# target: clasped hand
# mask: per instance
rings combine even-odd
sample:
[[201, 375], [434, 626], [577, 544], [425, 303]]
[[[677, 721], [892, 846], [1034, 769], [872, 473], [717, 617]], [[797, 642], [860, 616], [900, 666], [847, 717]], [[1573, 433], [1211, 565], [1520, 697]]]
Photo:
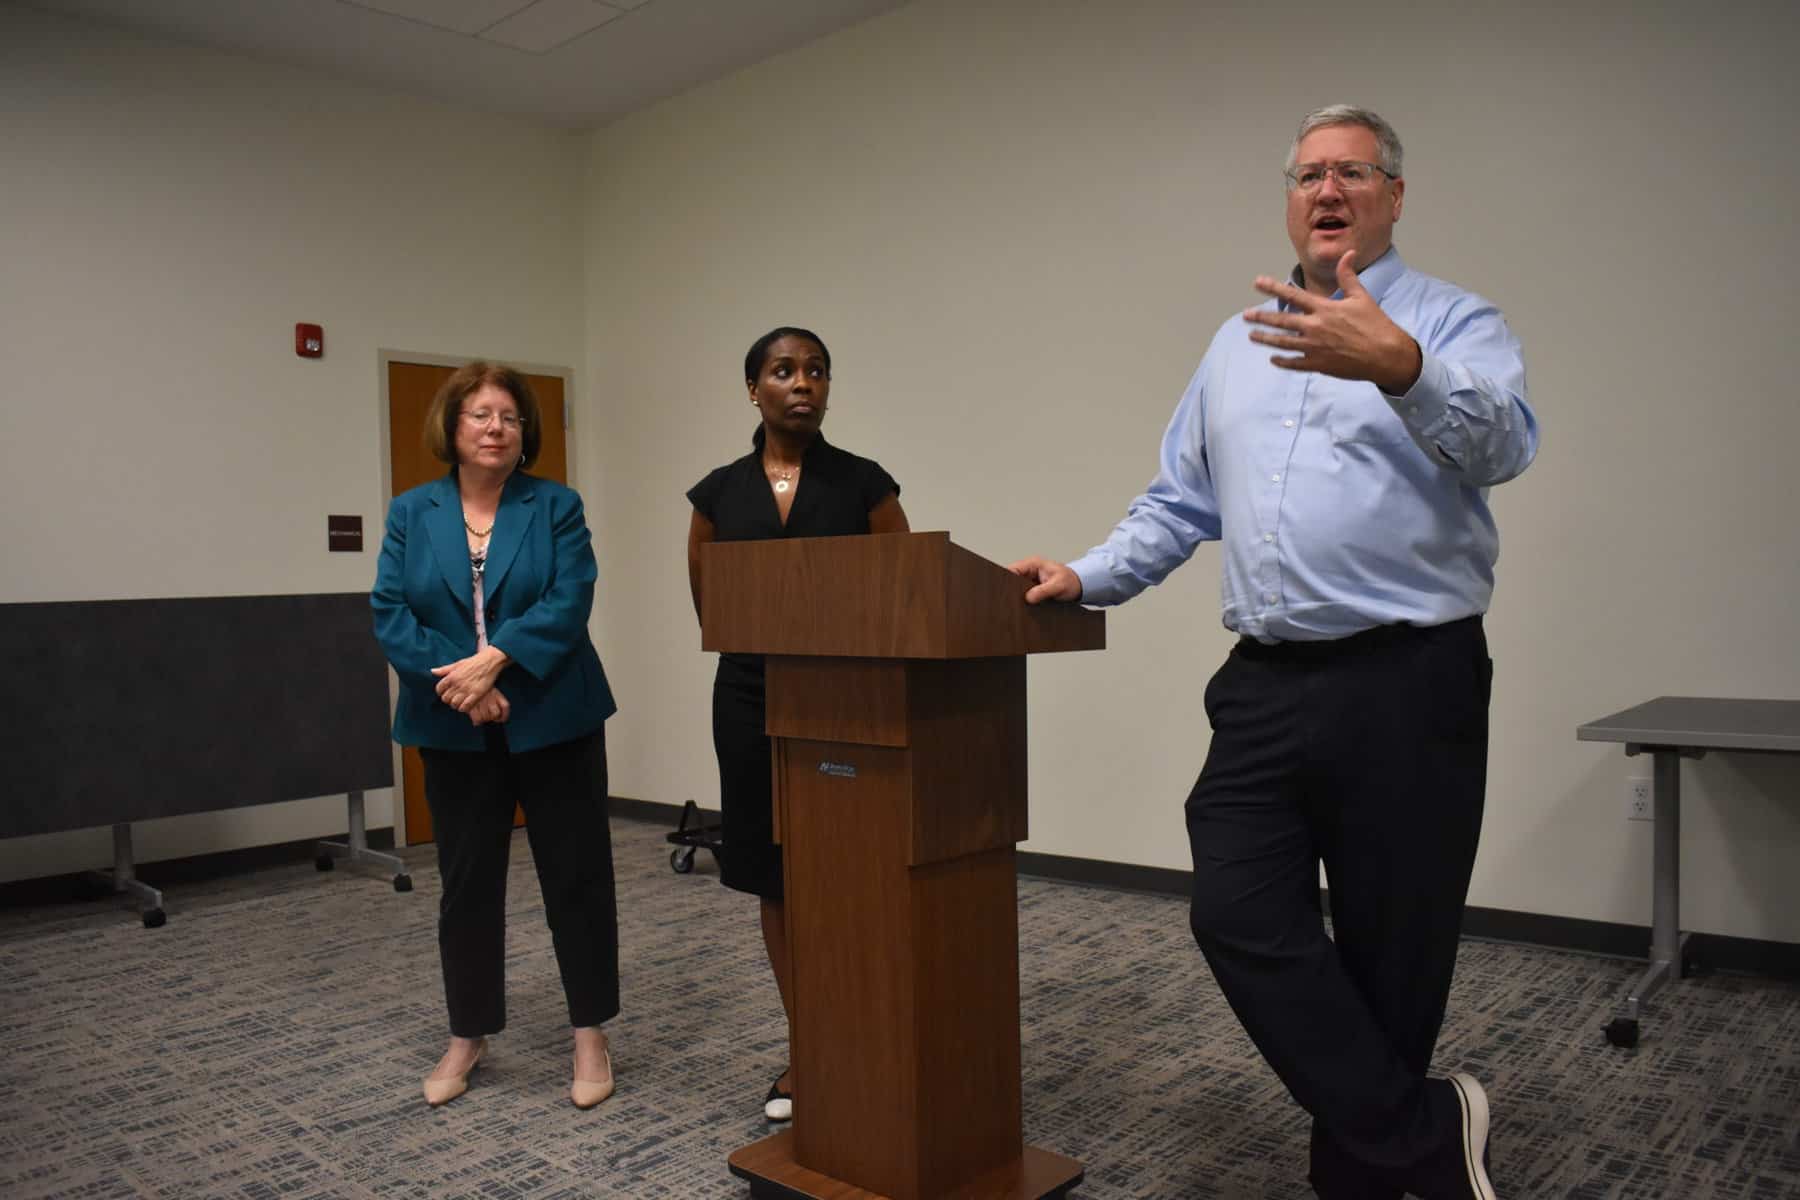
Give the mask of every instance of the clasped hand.
[[1244, 312], [1245, 321], [1264, 327], [1250, 331], [1251, 341], [1293, 353], [1270, 357], [1277, 367], [1375, 383], [1385, 394], [1397, 396], [1409, 391], [1417, 379], [1423, 362], [1417, 342], [1386, 316], [1360, 281], [1353, 267], [1354, 251], [1348, 251], [1337, 263], [1337, 277], [1343, 298], [1332, 300], [1266, 276], [1256, 278], [1255, 289], [1289, 305], [1289, 311], [1256, 308]]
[[478, 726], [489, 723], [504, 723], [510, 718], [510, 704], [497, 687], [488, 691], [467, 713], [473, 725]]
[[503, 722], [510, 716], [510, 704], [493, 685], [509, 660], [503, 652], [490, 645], [473, 655], [449, 664], [432, 668], [432, 674], [438, 677], [436, 692], [443, 703], [469, 716], [475, 725], [498, 721]]

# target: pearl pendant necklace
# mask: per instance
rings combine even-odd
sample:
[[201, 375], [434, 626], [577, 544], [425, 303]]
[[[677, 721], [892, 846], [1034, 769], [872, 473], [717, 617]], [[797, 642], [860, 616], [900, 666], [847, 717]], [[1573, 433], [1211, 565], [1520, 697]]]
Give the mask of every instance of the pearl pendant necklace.
[[792, 488], [794, 478], [798, 470], [797, 466], [786, 468], [770, 468], [771, 479], [773, 490], [779, 494], [784, 494]]

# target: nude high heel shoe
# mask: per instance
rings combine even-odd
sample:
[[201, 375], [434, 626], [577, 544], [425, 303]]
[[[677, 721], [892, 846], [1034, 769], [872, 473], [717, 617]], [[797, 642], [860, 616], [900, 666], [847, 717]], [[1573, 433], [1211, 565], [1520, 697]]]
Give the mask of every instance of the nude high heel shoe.
[[469, 1076], [479, 1063], [485, 1051], [485, 1039], [482, 1039], [468, 1068], [459, 1075], [444, 1077], [427, 1077], [423, 1083], [423, 1095], [431, 1107], [439, 1107], [467, 1092]]
[[571, 1100], [577, 1108], [585, 1111], [594, 1107], [612, 1095], [615, 1089], [613, 1074], [613, 1068], [610, 1057], [610, 1046], [602, 1048], [606, 1063], [606, 1078], [602, 1080], [584, 1080], [578, 1076], [573, 1079], [570, 1094]]

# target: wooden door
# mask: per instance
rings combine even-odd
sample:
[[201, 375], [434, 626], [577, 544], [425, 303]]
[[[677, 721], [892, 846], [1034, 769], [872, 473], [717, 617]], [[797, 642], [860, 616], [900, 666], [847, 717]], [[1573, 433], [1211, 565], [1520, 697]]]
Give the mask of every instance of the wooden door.
[[[448, 468], [426, 450], [423, 439], [424, 418], [434, 396], [454, 367], [392, 361], [387, 364], [389, 407], [389, 436], [392, 494], [396, 496], [442, 475]], [[560, 377], [529, 374], [525, 375], [541, 409], [543, 430], [539, 457], [531, 473], [567, 484], [567, 461], [564, 382]], [[415, 747], [402, 748], [402, 782], [405, 842], [410, 845], [433, 841], [429, 809], [424, 798], [422, 761]], [[514, 825], [524, 824], [523, 811], [516, 811]]]

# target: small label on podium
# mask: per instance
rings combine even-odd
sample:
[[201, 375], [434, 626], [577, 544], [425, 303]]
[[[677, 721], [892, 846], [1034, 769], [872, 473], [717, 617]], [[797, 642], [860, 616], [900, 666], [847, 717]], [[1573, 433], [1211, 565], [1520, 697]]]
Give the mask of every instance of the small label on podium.
[[818, 764], [818, 773], [841, 778], [856, 778], [857, 770], [853, 764], [823, 760]]

